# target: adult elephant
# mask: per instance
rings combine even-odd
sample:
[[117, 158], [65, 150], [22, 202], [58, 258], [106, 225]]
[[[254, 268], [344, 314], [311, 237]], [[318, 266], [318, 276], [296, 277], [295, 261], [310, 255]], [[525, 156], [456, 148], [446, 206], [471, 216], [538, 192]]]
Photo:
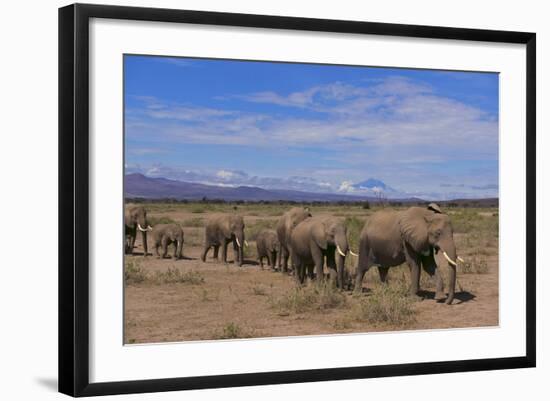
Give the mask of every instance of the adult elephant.
[[127, 206], [125, 212], [125, 237], [126, 235], [125, 250], [125, 254], [133, 254], [136, 237], [138, 231], [142, 233], [142, 239], [144, 251], [144, 256], [147, 256], [148, 252], [147, 241], [147, 232], [152, 230], [152, 229], [147, 220], [147, 212], [145, 208], [141, 206]]
[[295, 268], [295, 276], [298, 283], [303, 284], [306, 274], [306, 269], [308, 270], [310, 278], [313, 278], [313, 267], [315, 270], [317, 280], [323, 280], [324, 276], [324, 257], [332, 275], [336, 272], [336, 283], [339, 289], [347, 286], [345, 268], [345, 257], [349, 250], [346, 227], [341, 220], [331, 217], [313, 217], [303, 221], [296, 226], [292, 232], [290, 238], [290, 247], [292, 262]]
[[[418, 295], [420, 276], [420, 265], [431, 277], [436, 279], [436, 289], [435, 300], [440, 301], [446, 300], [446, 304], [452, 304], [455, 294], [457, 254], [453, 236], [453, 229], [449, 216], [443, 213], [437, 204], [431, 203], [427, 208], [417, 207], [412, 207], [404, 211], [384, 210], [374, 213], [366, 223], [361, 233], [358, 266], [356, 272], [355, 291], [361, 291], [364, 274], [373, 265], [378, 265], [381, 282], [385, 282], [389, 268], [407, 262], [410, 268], [411, 282], [410, 291], [413, 296]], [[434, 256], [440, 250], [448, 263], [450, 271], [448, 283], [448, 296], [444, 292], [444, 284], [438, 269]]]
[[311, 214], [308, 207], [293, 207], [282, 215], [277, 224], [276, 229], [277, 234], [280, 245], [280, 251], [278, 255], [278, 267], [284, 272], [288, 272], [288, 262], [290, 254], [290, 237], [294, 228], [303, 221], [311, 217]]
[[214, 258], [218, 260], [218, 255], [219, 247], [222, 246], [222, 262], [227, 263], [227, 248], [229, 243], [233, 243], [234, 256], [235, 262], [238, 266], [242, 266], [243, 260], [243, 246], [247, 244], [244, 235], [244, 221], [242, 217], [234, 214], [218, 214], [212, 216], [207, 220], [205, 230], [205, 239], [204, 248], [200, 259], [204, 262], [207, 254], [210, 248], [214, 247]]

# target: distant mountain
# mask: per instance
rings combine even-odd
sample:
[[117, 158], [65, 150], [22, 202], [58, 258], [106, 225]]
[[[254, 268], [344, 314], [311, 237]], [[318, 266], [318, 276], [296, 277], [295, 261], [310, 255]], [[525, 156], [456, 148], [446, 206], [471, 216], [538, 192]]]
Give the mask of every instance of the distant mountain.
[[228, 201], [242, 200], [251, 201], [302, 201], [306, 202], [319, 201], [355, 201], [368, 200], [375, 201], [376, 197], [325, 193], [318, 193], [275, 189], [269, 190], [251, 186], [242, 186], [234, 187], [186, 182], [167, 179], [150, 177], [137, 173], [125, 175], [125, 196], [131, 198], [142, 198], [157, 199], [164, 198], [198, 200], [205, 197], [209, 199], [222, 199]]
[[383, 192], [386, 194], [393, 193], [397, 193], [398, 191], [386, 185], [383, 181], [372, 178], [367, 179], [367, 180], [357, 183], [350, 185], [355, 189], [374, 193], [379, 192]]

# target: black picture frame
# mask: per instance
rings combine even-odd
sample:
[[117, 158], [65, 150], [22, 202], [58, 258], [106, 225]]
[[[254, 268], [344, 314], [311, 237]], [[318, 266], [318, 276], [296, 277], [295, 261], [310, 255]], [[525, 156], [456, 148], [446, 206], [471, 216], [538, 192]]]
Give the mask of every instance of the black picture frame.
[[[74, 4], [59, 9], [59, 295], [59, 391], [72, 396], [87, 396], [244, 386], [412, 375], [534, 367], [536, 363], [536, 259], [536, 175], [536, 33], [425, 26], [227, 13], [82, 4]], [[526, 351], [524, 356], [515, 357], [388, 365], [222, 375], [95, 383], [89, 382], [89, 247], [89, 184], [88, 180], [89, 164], [89, 115], [89, 22], [91, 18], [150, 21], [227, 26], [394, 36], [524, 44], [526, 48], [526, 148], [527, 155], [526, 178], [526, 267]]]

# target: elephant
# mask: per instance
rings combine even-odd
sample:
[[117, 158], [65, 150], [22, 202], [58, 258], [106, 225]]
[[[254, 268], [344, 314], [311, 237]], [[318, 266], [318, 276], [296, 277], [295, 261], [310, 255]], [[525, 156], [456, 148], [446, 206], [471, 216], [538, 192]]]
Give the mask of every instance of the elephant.
[[[181, 259], [182, 255], [182, 250], [184, 239], [184, 233], [181, 227], [176, 224], [157, 224], [153, 229], [152, 234], [155, 253], [158, 258], [166, 258], [168, 251], [168, 245], [173, 244], [174, 246], [174, 250], [173, 259]], [[158, 250], [159, 246], [162, 247], [162, 255], [160, 255]]]
[[148, 224], [147, 217], [147, 213], [145, 208], [141, 206], [127, 206], [125, 212], [125, 235], [126, 239], [125, 244], [125, 254], [133, 254], [133, 251], [137, 233], [139, 230], [142, 234], [142, 239], [144, 251], [144, 256], [148, 256], [147, 237], [147, 232], [152, 231], [152, 227]]
[[[420, 265], [431, 277], [436, 279], [436, 290], [435, 299], [451, 304], [455, 295], [456, 269], [457, 260], [463, 260], [458, 257], [453, 236], [453, 228], [449, 216], [443, 213], [438, 204], [432, 203], [426, 207], [411, 207], [402, 211], [391, 210], [385, 209], [374, 213], [366, 223], [360, 235], [360, 244], [358, 264], [356, 272], [355, 287], [356, 292], [362, 292], [362, 281], [365, 273], [372, 265], [377, 265], [381, 281], [385, 283], [389, 268], [407, 262], [410, 268], [411, 281], [410, 292], [412, 296], [417, 296], [419, 291], [420, 273]], [[448, 263], [450, 271], [448, 283], [448, 296], [444, 292], [444, 284], [437, 266], [434, 255], [440, 250]]]
[[282, 215], [277, 224], [276, 229], [277, 234], [280, 245], [280, 251], [278, 257], [278, 266], [282, 272], [288, 272], [288, 262], [290, 254], [290, 238], [292, 231], [296, 226], [296, 225], [312, 216], [309, 210], [309, 208], [293, 207]]
[[238, 266], [242, 266], [243, 260], [243, 246], [247, 246], [248, 244], [244, 237], [244, 229], [245, 227], [243, 217], [232, 214], [217, 214], [212, 216], [207, 220], [205, 230], [205, 239], [204, 248], [200, 259], [204, 262], [207, 254], [210, 248], [214, 247], [214, 258], [218, 260], [218, 253], [220, 245], [222, 246], [222, 261], [227, 264], [227, 249], [229, 242], [233, 243], [234, 256], [235, 262]]
[[278, 254], [280, 253], [280, 245], [277, 234], [274, 230], [268, 230], [266, 229], [261, 231], [256, 238], [257, 254], [260, 265], [263, 269], [263, 258], [266, 257], [269, 264], [274, 271], [275, 269], [276, 259]]
[[327, 264], [331, 277], [336, 273], [336, 283], [337, 287], [343, 289], [350, 285], [345, 269], [345, 257], [349, 250], [347, 235], [347, 229], [343, 222], [339, 219], [331, 217], [312, 217], [303, 221], [296, 226], [292, 232], [290, 238], [290, 245], [291, 259], [295, 269], [295, 277], [298, 284], [303, 284], [305, 279], [307, 268], [310, 279], [313, 279], [313, 267], [315, 267], [316, 278], [320, 281], [324, 279], [324, 258], [326, 257]]

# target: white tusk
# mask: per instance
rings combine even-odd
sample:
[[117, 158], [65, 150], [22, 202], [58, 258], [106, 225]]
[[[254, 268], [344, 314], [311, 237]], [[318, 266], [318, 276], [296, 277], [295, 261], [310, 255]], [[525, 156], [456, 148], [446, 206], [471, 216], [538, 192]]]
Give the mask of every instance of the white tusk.
[[466, 263], [465, 262], [461, 257], [457, 256], [457, 260], [462, 263]]
[[443, 254], [447, 261], [452, 265], [456, 267], [456, 262], [452, 261], [445, 251], [443, 251]]
[[338, 245], [337, 246], [337, 250], [340, 255], [344, 257], [346, 256], [346, 254], [342, 252], [342, 251]]
[[236, 239], [237, 244], [240, 249], [241, 245], [241, 243], [240, 245], [238, 238], [236, 236], [235, 240]]
[[138, 222], [138, 229], [143, 232], [150, 231], [149, 228], [151, 227], [149, 227], [146, 229], [142, 228], [140, 224]]
[[147, 231], [151, 231], [154, 229], [149, 225], [148, 224]]
[[350, 250], [349, 249], [350, 254], [356, 257], [360, 256], [359, 255]]
[[249, 245], [247, 241], [248, 240], [244, 240], [244, 245], [247, 247], [249, 247]]

